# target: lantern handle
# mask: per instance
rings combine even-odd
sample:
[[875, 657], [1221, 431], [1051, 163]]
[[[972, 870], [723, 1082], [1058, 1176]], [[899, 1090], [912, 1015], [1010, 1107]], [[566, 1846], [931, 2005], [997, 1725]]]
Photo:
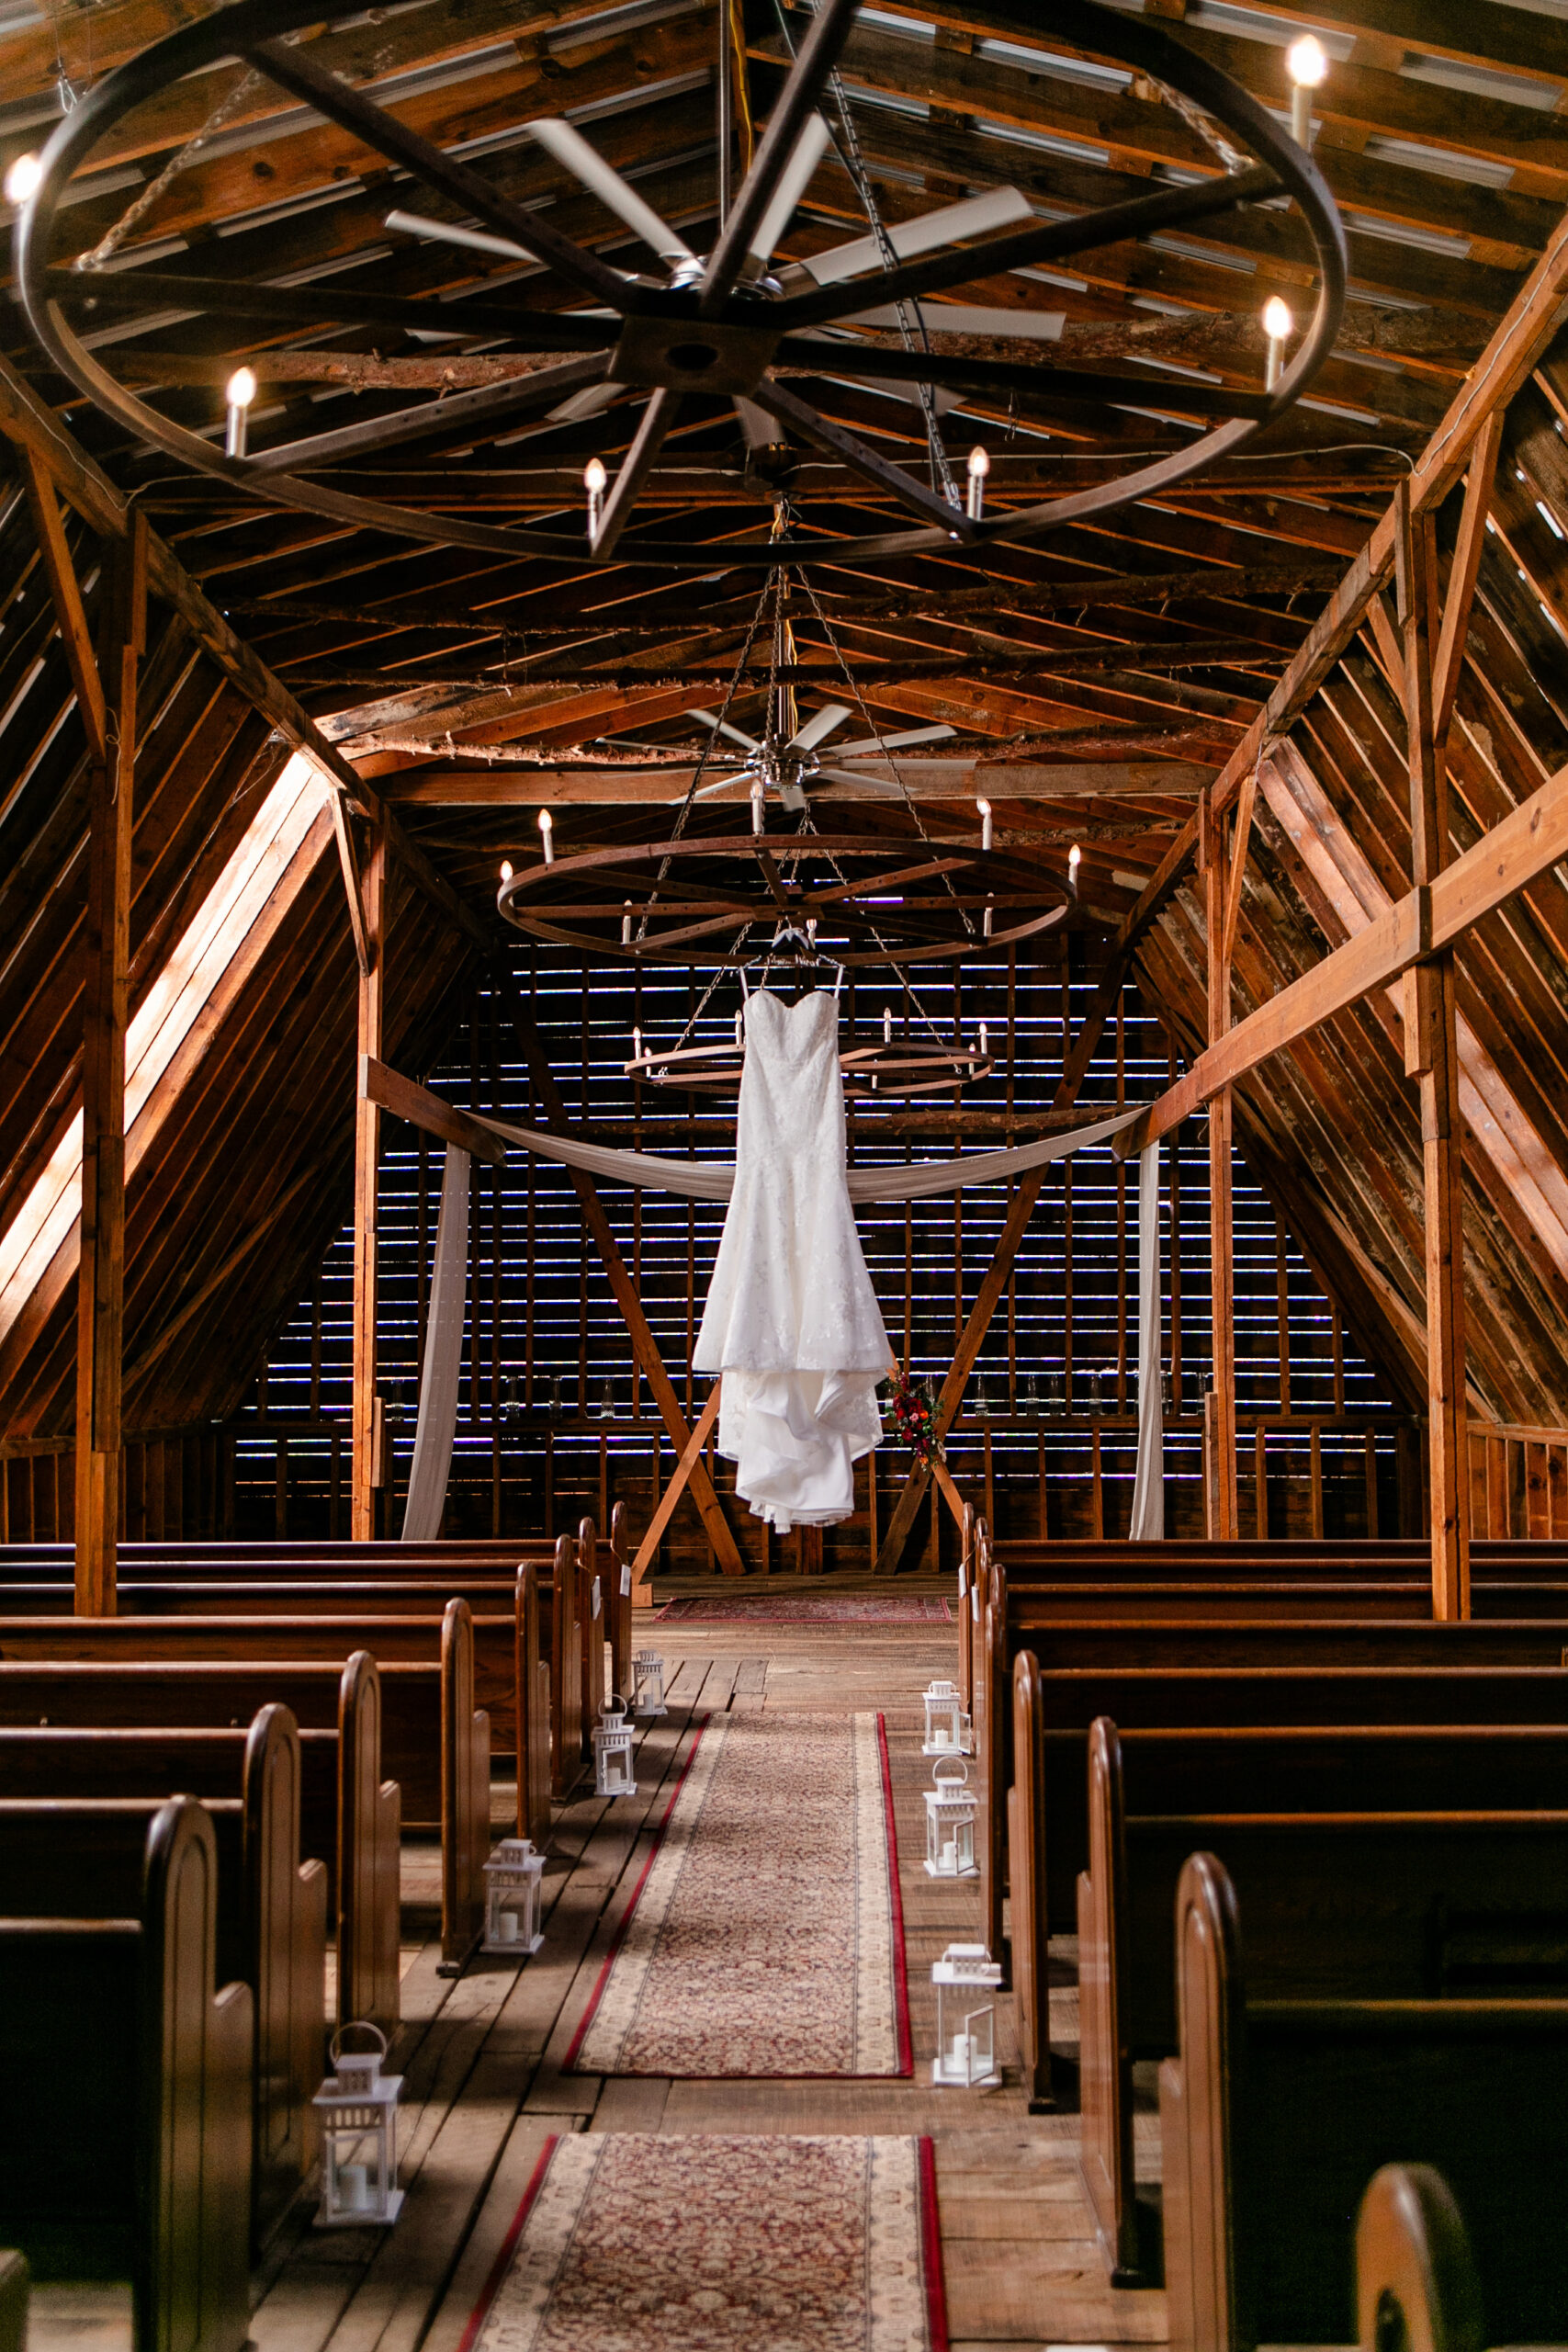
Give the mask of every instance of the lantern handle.
[[962, 1786], [967, 1783], [967, 1764], [960, 1757], [942, 1757], [933, 1769], [933, 1781], [938, 1785]]
[[379, 2045], [378, 2056], [385, 2057], [389, 2045], [383, 2031], [370, 2019], [344, 2021], [334, 2033], [330, 2048], [331, 2064], [335, 2067], [342, 2053], [341, 2046], [346, 2034], [355, 2031], [374, 2034]]

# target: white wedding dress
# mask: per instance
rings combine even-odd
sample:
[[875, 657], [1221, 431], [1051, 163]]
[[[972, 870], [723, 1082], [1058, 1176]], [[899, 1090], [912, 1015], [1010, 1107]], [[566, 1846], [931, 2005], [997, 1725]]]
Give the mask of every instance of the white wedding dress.
[[793, 1005], [759, 989], [745, 1007], [746, 1056], [739, 1091], [735, 1182], [694, 1361], [696, 1370], [723, 1374], [718, 1426], [718, 1452], [737, 1464], [737, 1493], [777, 1530], [841, 1521], [854, 1510], [852, 1463], [878, 1444], [882, 1424], [874, 1389], [888, 1373], [893, 1355], [859, 1241], [846, 1183], [845, 1125], [835, 999], [826, 992], [808, 993]]

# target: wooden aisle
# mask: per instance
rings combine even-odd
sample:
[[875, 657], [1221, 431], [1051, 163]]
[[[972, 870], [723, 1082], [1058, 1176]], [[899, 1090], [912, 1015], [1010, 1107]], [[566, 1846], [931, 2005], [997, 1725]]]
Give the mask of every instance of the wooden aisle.
[[[975, 1934], [978, 1905], [969, 1886], [932, 1884], [921, 1868], [929, 1761], [919, 1754], [922, 1688], [954, 1664], [953, 1637], [936, 1627], [671, 1625], [662, 1633], [637, 1628], [668, 1659], [670, 1714], [640, 1744], [636, 1800], [579, 1800], [559, 1813], [546, 1881], [546, 1946], [525, 1967], [479, 1962], [456, 1984], [436, 1975], [434, 1850], [405, 1846], [403, 2028], [393, 2055], [406, 2080], [401, 2120], [403, 2217], [389, 2235], [313, 2233], [308, 2207], [287, 2224], [257, 2281], [253, 2342], [269, 2352], [454, 2352], [546, 2137], [560, 2131], [926, 2132], [935, 2137], [950, 2327], [953, 2350], [1164, 2341], [1164, 2296], [1117, 2292], [1107, 2287], [1076, 2170], [1077, 2116], [1030, 2117], [1011, 2064], [1003, 2087], [991, 2093], [931, 2090], [935, 2015], [929, 1969], [946, 1943]], [[562, 2076], [559, 2065], [667, 1799], [677, 1746], [694, 1713], [726, 1708], [844, 1711], [881, 1708], [886, 1719], [899, 1846], [916, 2071], [912, 2082], [675, 2082]], [[129, 2326], [115, 2297], [84, 2290], [68, 2299], [46, 2292], [36, 2311], [32, 2344], [129, 2352]], [[1158, 2165], [1153, 2113], [1139, 2118], [1139, 2170]], [[1070, 2028], [1076, 2001], [1064, 1960], [1057, 2023]], [[999, 2042], [1006, 2061], [1014, 2056], [1005, 2002]], [[511, 1793], [495, 1786], [498, 1830]]]

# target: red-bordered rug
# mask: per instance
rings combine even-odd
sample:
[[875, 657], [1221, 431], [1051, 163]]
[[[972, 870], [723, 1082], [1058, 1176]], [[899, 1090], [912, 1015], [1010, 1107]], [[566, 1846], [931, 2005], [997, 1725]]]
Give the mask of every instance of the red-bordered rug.
[[657, 1611], [658, 1622], [699, 1624], [787, 1623], [814, 1624], [862, 1623], [882, 1624], [918, 1624], [952, 1623], [953, 1613], [946, 1599], [934, 1596], [759, 1596], [755, 1599], [681, 1599], [668, 1602]]
[[929, 2139], [582, 2133], [548, 2142], [460, 2342], [459, 2352], [625, 2352], [629, 2344], [656, 2344], [661, 2352], [751, 2352], [769, 2344], [798, 2352], [948, 2352], [932, 2144]]
[[567, 2072], [683, 2078], [888, 2077], [911, 2073], [902, 1910], [885, 1726], [880, 1713], [795, 1715], [760, 1710], [713, 1716], [701, 1724], [565, 2062]]

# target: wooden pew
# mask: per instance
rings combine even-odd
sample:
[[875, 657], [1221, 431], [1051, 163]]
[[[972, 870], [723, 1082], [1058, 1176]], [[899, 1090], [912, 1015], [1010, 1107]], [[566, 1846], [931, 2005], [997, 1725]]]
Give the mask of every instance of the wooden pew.
[[428, 1614], [370, 1615], [355, 1610], [250, 1615], [221, 1607], [172, 1616], [120, 1615], [107, 1619], [62, 1615], [0, 1619], [0, 1662], [53, 1659], [81, 1661], [283, 1658], [342, 1663], [355, 1649], [367, 1648], [381, 1667], [439, 1660], [448, 1610], [461, 1608], [470, 1627], [479, 1702], [493, 1709], [505, 1732], [502, 1752], [510, 1762], [516, 1754], [515, 1586], [507, 1586], [503, 1612], [476, 1619], [465, 1600], [448, 1598]]
[[[1431, 1621], [1430, 1580], [1359, 1579], [1354, 1580], [1261, 1578], [1249, 1581], [1238, 1577], [1233, 1580], [1027, 1584], [1031, 1623], [1043, 1628], [1058, 1622], [1131, 1623], [1194, 1623], [1318, 1618]], [[1554, 1620], [1568, 1626], [1568, 1582], [1496, 1581], [1474, 1589], [1472, 1617], [1478, 1620]], [[1009, 1569], [1009, 1592], [1016, 1604], [1021, 1589]]]
[[[327, 1873], [322, 1861], [299, 1859], [300, 1753], [298, 1735], [286, 1708], [261, 1710], [247, 1736], [240, 1792], [205, 1799], [217, 1843], [216, 1968], [220, 1980], [238, 1979], [249, 1987], [254, 2004], [251, 2243], [257, 2255], [311, 2170], [320, 2143], [312, 2099], [321, 2084], [326, 2054], [324, 1989]], [[0, 1907], [7, 1917], [132, 1916], [139, 1906], [148, 1834], [165, 1797], [50, 1795], [0, 1798]]]
[[[113, 1623], [152, 1616], [233, 1618], [265, 1613], [324, 1621], [288, 1644], [291, 1652], [337, 1649], [349, 1624], [356, 1634], [367, 1618], [410, 1615], [438, 1623], [448, 1598], [460, 1598], [485, 1610], [478, 1627], [506, 1609], [513, 1651], [511, 1672], [503, 1679], [492, 1676], [491, 1692], [500, 1700], [491, 1722], [496, 1751], [515, 1758], [519, 1788], [518, 1829], [543, 1846], [548, 1836], [550, 1701], [547, 1677], [541, 1695], [538, 1672], [539, 1608], [536, 1566], [526, 1562], [514, 1579], [472, 1579], [455, 1596], [445, 1583], [332, 1585], [183, 1582], [159, 1586], [122, 1586], [119, 1590], [120, 1614]], [[36, 1611], [47, 1607], [56, 1617], [71, 1615], [74, 1586], [27, 1586], [0, 1589], [0, 1634], [6, 1612], [24, 1613], [15, 1605], [25, 1598]], [[140, 1636], [128, 1633], [108, 1638], [142, 1646]], [[428, 1635], [412, 1637], [422, 1650]], [[399, 1645], [380, 1641], [381, 1651]]]
[[1503, 2344], [1545, 2343], [1560, 2331], [1568, 2301], [1568, 2233], [1562, 2229], [1562, 2182], [1568, 2176], [1568, 2002], [1535, 2000], [1263, 2000], [1253, 1996], [1245, 1976], [1246, 1923], [1224, 1870], [1209, 1853], [1196, 1852], [1182, 1871], [1176, 1915], [1179, 2053], [1160, 2067], [1160, 2105], [1168, 2339], [1181, 2352], [1249, 2352], [1255, 2345], [1351, 2342], [1357, 2313], [1347, 2222], [1369, 2177], [1397, 2150], [1435, 2165], [1450, 2183], [1469, 2224], [1492, 2334]]
[[[1441, 2174], [1427, 2165], [1386, 2164], [1374, 2176], [1362, 2199], [1355, 2233], [1355, 2278], [1358, 2344], [1366, 2352], [1395, 2352], [1400, 2346], [1433, 2352], [1482, 2352], [1486, 2341], [1480, 2282], [1461, 2214]], [[1567, 2312], [1558, 2323], [1558, 2334], [1568, 2333]]]
[[[1323, 1577], [1331, 1581], [1429, 1579], [1430, 1552], [1426, 1538], [1236, 1540], [1168, 1539], [1156, 1540], [1006, 1540], [996, 1547], [1012, 1582], [1022, 1583], [1213, 1581], [1278, 1577], [1292, 1582]], [[1495, 1580], [1568, 1582], [1568, 1542], [1477, 1538], [1472, 1544], [1472, 1588]]]
[[[1498, 1690], [1489, 1678], [1500, 1672], [1547, 1673], [1562, 1666], [1564, 1630], [1542, 1620], [1438, 1624], [1333, 1619], [1135, 1626], [1122, 1623], [1034, 1623], [1031, 1594], [1012, 1596], [1005, 1568], [990, 1550], [982, 1521], [976, 1532], [976, 1567], [982, 1599], [974, 1677], [973, 1714], [979, 1815], [976, 1839], [984, 1939], [999, 1956], [1005, 1871], [1006, 1792], [1010, 1785], [1011, 1661], [1025, 1647], [1038, 1655], [1063, 1721], [1084, 1728], [1100, 1713], [1121, 1723], [1204, 1723], [1202, 1691], [1239, 1689], [1248, 1677], [1280, 1677], [1271, 1715], [1242, 1714], [1233, 1720], [1296, 1723], [1387, 1719], [1378, 1708], [1346, 1718], [1345, 1699], [1354, 1686], [1337, 1678], [1360, 1672], [1371, 1686], [1389, 1672], [1468, 1669], [1483, 1676], [1482, 1688]], [[1186, 1686], [1170, 1681], [1171, 1702], [1186, 1708], [1181, 1714], [1150, 1717], [1136, 1695], [1125, 1702], [1111, 1694], [1185, 1673], [1194, 1679]], [[1493, 1721], [1553, 1721], [1556, 1715], [1510, 1713]], [[1298, 1711], [1294, 1691], [1301, 1684], [1322, 1689]], [[1469, 1706], [1460, 1705], [1451, 1719], [1468, 1720]]]
[[580, 1775], [583, 1759], [584, 1644], [577, 1542], [564, 1535], [557, 1539], [549, 1578], [538, 1580], [540, 1656], [547, 1667], [550, 1697], [551, 1750], [551, 1791], [557, 1800], [565, 1800]]
[[[343, 1672], [327, 1662], [254, 1661], [0, 1663], [0, 1724], [161, 1727], [238, 1726], [273, 1699], [287, 1705], [303, 1728], [332, 1729], [337, 1724]], [[461, 1644], [439, 1665], [392, 1665], [366, 1679], [359, 1695], [378, 1717], [378, 1738], [352, 1739], [346, 1744], [363, 1776], [361, 1801], [343, 1813], [343, 1821], [363, 1821], [372, 1754], [400, 1788], [405, 1826], [439, 1838], [443, 1820], [443, 1719], [473, 1730], [470, 1679], [463, 1685]], [[471, 1888], [488, 1849], [488, 1818], [467, 1823], [464, 1857], [444, 1855], [444, 1879], [461, 1870], [461, 1884]], [[371, 1857], [362, 1853], [342, 1860], [340, 1885], [355, 1887], [356, 1871], [371, 1867]], [[357, 1915], [376, 1917], [382, 1907], [374, 1898], [364, 1904], [355, 1897]], [[457, 1781], [465, 1797], [473, 1791], [472, 1771]]]
[[1288, 1802], [1277, 1735], [1253, 1789], [1239, 1768], [1247, 1745], [1216, 1777], [1208, 1809], [1183, 1807], [1145, 1770], [1134, 1773], [1131, 1802], [1116, 1726], [1101, 1717], [1089, 1733], [1089, 1866], [1077, 1881], [1082, 2172], [1112, 2284], [1147, 2284], [1158, 2269], [1150, 2230], [1134, 2192], [1133, 2063], [1176, 2049], [1176, 1990], [1170, 1926], [1182, 1866], [1196, 1847], [1218, 1854], [1247, 1914], [1249, 1979], [1258, 1997], [1350, 1996], [1367, 2000], [1445, 1996], [1465, 1987], [1513, 1992], [1568, 1989], [1568, 1809], [1489, 1807], [1484, 1760], [1469, 1742], [1444, 1751], [1428, 1739], [1430, 1779], [1423, 1789], [1407, 1771], [1395, 1810], [1365, 1778], [1331, 1810]]
[[0, 2352], [26, 2352], [29, 2278], [26, 2257], [16, 2249], [0, 2250]]
[[[1285, 1668], [1159, 1670], [1134, 1668], [1035, 1675], [1027, 1702], [1050, 1761], [1046, 1775], [1045, 1857], [1040, 1864], [1054, 1932], [1073, 1932], [1072, 1886], [1059, 1864], [1071, 1851], [1083, 1852], [1083, 1827], [1073, 1827], [1073, 1795], [1087, 1787], [1084, 1763], [1072, 1761], [1097, 1714], [1109, 1714], [1125, 1736], [1130, 1729], [1202, 1733], [1253, 1727], [1365, 1727], [1370, 1731], [1402, 1726], [1549, 1726], [1568, 1724], [1568, 1672], [1559, 1668], [1366, 1668], [1322, 1670]], [[995, 1723], [976, 1723], [979, 1814], [976, 1833], [982, 1920], [994, 1953], [1001, 1949], [1003, 1874], [1000, 1845], [986, 1833], [1007, 1810], [988, 1804], [988, 1787], [1017, 1786], [1011, 1740], [999, 1755]]]
[[[400, 1867], [400, 1788], [380, 1777], [380, 1676], [367, 1653], [350, 1658], [336, 1684], [337, 1726], [293, 1732], [299, 1757], [299, 1852], [326, 1867], [327, 1916], [336, 1938], [339, 2021], [369, 2017], [390, 2036], [399, 2019]], [[263, 1706], [249, 1728], [0, 1726], [0, 1795], [7, 1797], [164, 1797], [173, 1789], [208, 1800], [244, 1793], [258, 1725], [274, 1713], [294, 1723], [290, 1709]]]
[[250, 2210], [252, 1996], [241, 1982], [215, 1987], [218, 1850], [211, 1819], [200, 1803], [179, 1797], [158, 1809], [146, 1837], [141, 1902], [134, 1915], [0, 1917], [0, 2068], [12, 2127], [0, 2137], [0, 2236], [22, 2249], [36, 2278], [130, 2278], [138, 2346], [182, 2346], [193, 2352], [240, 2352], [249, 2334], [246, 2218]]

